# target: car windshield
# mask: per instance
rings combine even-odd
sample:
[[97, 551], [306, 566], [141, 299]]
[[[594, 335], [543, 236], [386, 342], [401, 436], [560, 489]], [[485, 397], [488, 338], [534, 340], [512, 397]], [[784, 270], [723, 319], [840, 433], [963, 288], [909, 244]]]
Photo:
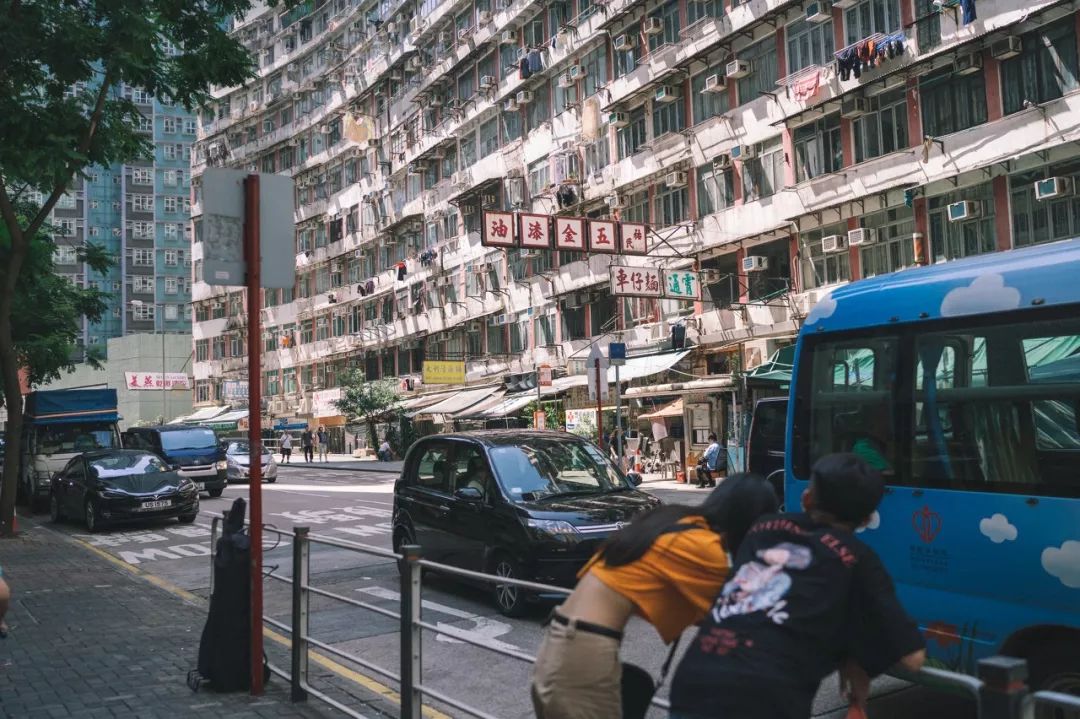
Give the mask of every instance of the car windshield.
[[163, 451], [211, 449], [216, 448], [218, 444], [216, 435], [212, 430], [204, 428], [190, 428], [192, 429], [164, 431], [160, 433], [161, 443]]
[[42, 425], [37, 428], [35, 442], [36, 452], [45, 455], [78, 453], [100, 449], [115, 449], [119, 447], [113, 423], [95, 423], [69, 423]]
[[154, 474], [169, 471], [169, 467], [159, 458], [154, 455], [146, 453], [123, 453], [94, 459], [89, 462], [92, 473], [101, 479], [143, 474]]
[[[227, 450], [227, 455], [242, 455], [246, 456], [250, 454], [250, 446], [248, 442], [241, 442], [237, 441], [229, 443]], [[263, 447], [262, 450], [262, 454], [268, 454], [267, 448]]]
[[612, 463], [593, 445], [580, 441], [549, 438], [530, 438], [527, 443], [497, 445], [490, 450], [490, 456], [503, 487], [514, 501], [536, 501], [549, 497], [579, 494], [595, 494], [626, 488], [626, 483]]

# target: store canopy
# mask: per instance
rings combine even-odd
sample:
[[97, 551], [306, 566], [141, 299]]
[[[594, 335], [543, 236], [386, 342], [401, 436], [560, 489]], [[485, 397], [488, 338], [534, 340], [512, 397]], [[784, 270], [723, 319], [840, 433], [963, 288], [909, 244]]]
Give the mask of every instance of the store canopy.
[[400, 407], [405, 410], [416, 410], [433, 405], [457, 394], [457, 392], [439, 392], [415, 397], [405, 400]]
[[185, 424], [198, 424], [203, 423], [220, 416], [230, 411], [230, 406], [216, 406], [203, 408], [187, 416], [175, 418], [172, 423]]
[[499, 419], [519, 414], [529, 404], [536, 401], [536, 393], [520, 393], [501, 397], [493, 404], [485, 406], [481, 409], [475, 408], [468, 412], [468, 418], [475, 419]]
[[430, 406], [409, 413], [409, 417], [415, 417], [419, 415], [455, 415], [473, 407], [501, 391], [498, 387], [491, 386], [482, 388], [453, 392], [445, 399]]
[[[487, 419], [491, 417], [501, 417], [506, 415], [503, 413], [489, 414], [489, 412], [497, 411], [507, 400], [511, 396], [516, 399], [523, 396], [520, 392], [513, 395], [508, 395], [504, 392], [499, 392], [455, 415], [452, 419]], [[529, 394], [532, 400], [536, 399], [535, 391]]]
[[245, 419], [249, 416], [248, 410], [237, 410], [223, 413], [216, 416], [211, 419], [198, 423], [215, 430], [227, 431], [237, 429], [239, 421]]
[[756, 383], [787, 384], [791, 383], [794, 365], [795, 346], [791, 345], [777, 350], [766, 362], [750, 370], [746, 376], [748, 382]]
[[680, 398], [653, 412], [638, 415], [638, 419], [651, 419], [674, 418], [681, 418], [683, 415], [683, 399]]
[[[673, 366], [689, 354], [689, 350], [628, 358], [625, 365], [618, 367], [619, 381], [624, 382], [649, 376], [670, 370]], [[616, 381], [616, 367], [609, 367], [607, 380], [610, 384]]]

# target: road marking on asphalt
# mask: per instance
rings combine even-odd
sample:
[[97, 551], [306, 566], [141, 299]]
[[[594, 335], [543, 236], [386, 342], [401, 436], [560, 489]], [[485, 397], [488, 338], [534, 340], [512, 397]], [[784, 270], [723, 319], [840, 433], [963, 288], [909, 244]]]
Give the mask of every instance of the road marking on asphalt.
[[[319, 492], [329, 494], [334, 493], [387, 493], [393, 489], [393, 483], [382, 483], [378, 484], [360, 484], [319, 486], [314, 488]], [[303, 493], [302, 490], [312, 489], [312, 485], [296, 484], [278, 484], [264, 486], [264, 491], [283, 491], [293, 493]], [[313, 494], [310, 496], [323, 496]]]
[[[203, 607], [207, 607], [207, 600], [164, 579], [129, 564], [105, 551], [86, 542], [38, 525], [40, 528], [55, 532], [132, 575], [136, 576], [189, 603]], [[395, 704], [400, 704], [400, 693], [377, 680], [355, 671], [316, 651], [309, 649], [309, 660], [319, 665], [345, 679], [355, 683]], [[292, 646], [290, 639], [272, 630], [264, 628], [263, 633], [265, 637], [284, 647]], [[430, 719], [453, 719], [449, 715], [424, 705], [422, 714]]]
[[[496, 639], [508, 633], [514, 628], [511, 624], [428, 600], [422, 600], [421, 604], [423, 608], [463, 620], [473, 621], [474, 628], [470, 630], [454, 627], [457, 631], [471, 635], [476, 639], [495, 647], [510, 650], [521, 651], [521, 647]], [[357, 588], [355, 591], [367, 594], [382, 599], [396, 602], [400, 601], [400, 593], [378, 586]], [[435, 640], [448, 643], [465, 644], [461, 640], [437, 633]], [[451, 625], [443, 622], [436, 622], [437, 627], [451, 627]]]

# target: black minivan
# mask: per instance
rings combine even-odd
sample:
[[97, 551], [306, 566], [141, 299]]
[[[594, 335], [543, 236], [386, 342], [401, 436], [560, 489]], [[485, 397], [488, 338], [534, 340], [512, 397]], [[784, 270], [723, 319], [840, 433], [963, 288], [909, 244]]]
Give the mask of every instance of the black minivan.
[[225, 448], [211, 428], [201, 426], [176, 424], [170, 425], [131, 428], [122, 434], [123, 446], [128, 449], [137, 449], [155, 453], [171, 466], [177, 469], [180, 475], [193, 481], [200, 492], [206, 492], [212, 497], [220, 497], [227, 484], [227, 466]]
[[[573, 586], [577, 573], [607, 537], [643, 511], [659, 505], [661, 500], [636, 488], [641, 478], [624, 476], [597, 446], [570, 433], [527, 430], [492, 430], [430, 436], [412, 444], [394, 489], [393, 544], [396, 552], [405, 544], [420, 544], [425, 559], [467, 569], [562, 586]], [[496, 586], [492, 594], [499, 611], [509, 616], [520, 615], [526, 608], [526, 594], [509, 585]]]

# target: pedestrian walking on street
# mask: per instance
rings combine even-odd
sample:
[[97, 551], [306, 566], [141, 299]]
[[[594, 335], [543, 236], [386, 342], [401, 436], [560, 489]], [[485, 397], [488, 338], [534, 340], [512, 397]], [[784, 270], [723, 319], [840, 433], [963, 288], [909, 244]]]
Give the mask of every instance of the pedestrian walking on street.
[[623, 629], [634, 614], [654, 625], [664, 642], [673, 645], [687, 627], [702, 620], [729, 573], [728, 553], [735, 553], [749, 528], [759, 516], [777, 511], [778, 501], [770, 484], [753, 475], [735, 475], [726, 481], [699, 506], [664, 505], [637, 518], [626, 528], [614, 535], [582, 570], [575, 591], [551, 613], [537, 657], [532, 683], [532, 700], [538, 719], [593, 719], [599, 717], [643, 716], [652, 695], [652, 678], [639, 668], [625, 669], [618, 658]]
[[392, 449], [387, 439], [384, 439], [377, 452], [377, 460], [384, 462], [388, 462], [392, 460]]
[[282, 463], [287, 464], [291, 463], [291, 451], [292, 437], [287, 431], [283, 431], [279, 439], [279, 444], [281, 455], [281, 459]]
[[885, 491], [882, 475], [855, 454], [833, 454], [819, 459], [811, 468], [809, 488], [802, 495], [803, 512], [761, 517], [750, 529], [736, 555], [734, 575], [724, 586], [675, 672], [671, 689], [671, 719], [804, 719], [811, 714], [813, 700], [822, 679], [839, 669], [855, 715], [866, 709], [870, 678], [898, 664], [911, 672], [919, 671], [925, 658], [924, 641], [918, 627], [901, 606], [890, 577], [875, 552], [857, 538], [855, 531], [869, 522]]
[[316, 437], [317, 441], [320, 461], [324, 462], [328, 462], [329, 444], [329, 437], [328, 433], [324, 427], [320, 425], [318, 429]]
[[[698, 479], [696, 487], [700, 488], [711, 487], [716, 487], [716, 481], [714, 473], [720, 468], [720, 459], [722, 452], [716, 433], [710, 433], [708, 438], [710, 443], [700, 459], [697, 468], [697, 475]], [[722, 463], [726, 469], [726, 460]]]
[[314, 461], [314, 454], [313, 449], [314, 439], [314, 435], [308, 427], [301, 433], [301, 443], [305, 461], [309, 463]]

